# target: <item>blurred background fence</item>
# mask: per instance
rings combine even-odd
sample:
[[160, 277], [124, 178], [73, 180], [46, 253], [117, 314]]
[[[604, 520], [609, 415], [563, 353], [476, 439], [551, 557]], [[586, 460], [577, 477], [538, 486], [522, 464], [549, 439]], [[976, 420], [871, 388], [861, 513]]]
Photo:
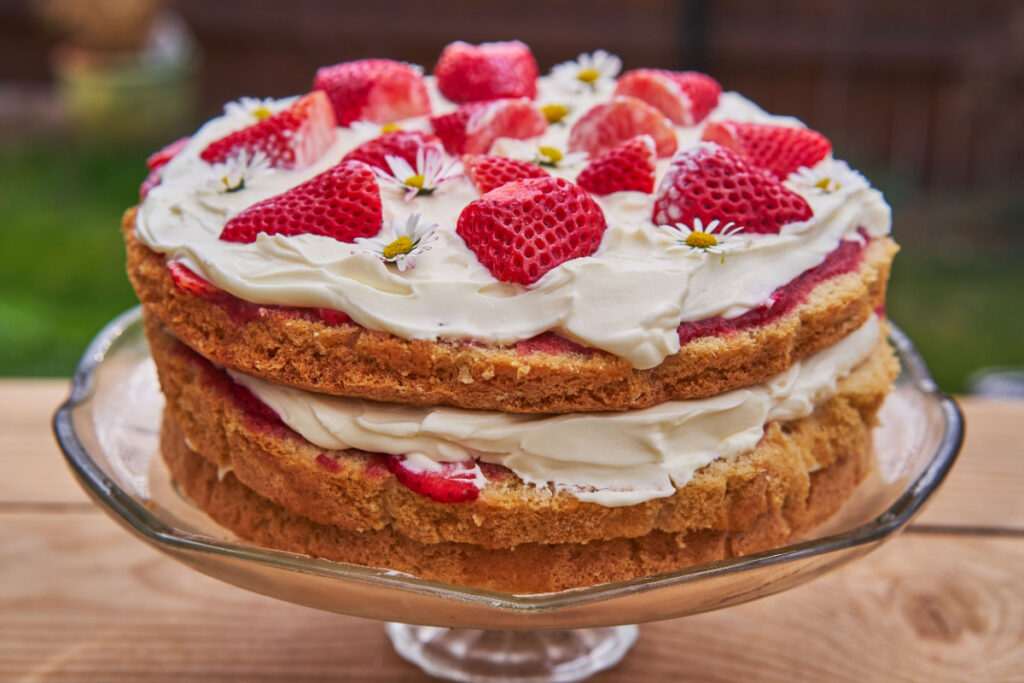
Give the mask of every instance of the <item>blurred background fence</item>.
[[[543, 70], [578, 53], [601, 47], [622, 56], [626, 69], [644, 66], [703, 70], [774, 112], [794, 115], [832, 139], [837, 156], [849, 160], [886, 193], [895, 210], [895, 232], [904, 247], [894, 274], [890, 313], [920, 344], [944, 387], [961, 391], [970, 372], [980, 366], [1024, 364], [1024, 63], [1024, 3], [1017, 0], [859, 0], [687, 0], [518, 0], [514, 2], [389, 0], [385, 3], [285, 0], [0, 0], [0, 209], [5, 213], [0, 240], [0, 259], [33, 260], [0, 266], [0, 374], [65, 374], [93, 328], [132, 300], [120, 270], [116, 228], [119, 211], [132, 203], [146, 150], [193, 129], [197, 122], [216, 114], [224, 102], [244, 95], [279, 96], [307, 90], [317, 66], [371, 56], [389, 56], [431, 67], [446, 42], [519, 38], [530, 44]], [[145, 144], [112, 144], [111, 136], [77, 131], [53, 85], [69, 43], [80, 51], [120, 53], [141, 45], [147, 8], [155, 15], [170, 8], [184, 29], [190, 51], [174, 96], [155, 108], [171, 112]], [[114, 33], [113, 45], [98, 45], [87, 31], [72, 32], [60, 13], [81, 13], [90, 6], [97, 33]], [[32, 319], [39, 310], [63, 318], [63, 324]], [[105, 131], [130, 130], [131, 117]], [[83, 253], [91, 255], [93, 268], [78, 265]]]

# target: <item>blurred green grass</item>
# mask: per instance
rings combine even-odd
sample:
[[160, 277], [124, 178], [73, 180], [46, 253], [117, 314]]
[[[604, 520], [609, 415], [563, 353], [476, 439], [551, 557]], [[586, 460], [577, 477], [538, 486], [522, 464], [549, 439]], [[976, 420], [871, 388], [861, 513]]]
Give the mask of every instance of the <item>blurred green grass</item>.
[[[120, 213], [137, 201], [137, 188], [145, 174], [145, 150], [72, 146], [53, 140], [0, 148], [0, 376], [69, 376], [88, 342], [106, 321], [136, 302], [124, 273], [124, 258], [119, 229]], [[891, 318], [912, 337], [930, 365], [940, 385], [948, 391], [962, 391], [970, 371], [985, 365], [1024, 365], [1024, 201], [1013, 192], [979, 197], [947, 197], [913, 205], [909, 193], [893, 191], [895, 235], [904, 247], [894, 266], [888, 308]]]

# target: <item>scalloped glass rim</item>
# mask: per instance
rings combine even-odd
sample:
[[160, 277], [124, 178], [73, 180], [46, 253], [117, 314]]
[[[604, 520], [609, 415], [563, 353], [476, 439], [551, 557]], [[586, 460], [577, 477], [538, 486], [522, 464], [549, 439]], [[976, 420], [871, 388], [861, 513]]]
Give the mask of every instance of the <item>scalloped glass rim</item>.
[[[873, 520], [850, 529], [771, 550], [643, 578], [548, 594], [516, 595], [455, 586], [380, 569], [346, 564], [212, 538], [171, 526], [154, 515], [140, 499], [125, 490], [104, 472], [77, 433], [73, 415], [93, 398], [96, 374], [117, 342], [141, 322], [141, 307], [135, 307], [117, 317], [101, 330], [85, 352], [73, 378], [70, 396], [54, 415], [54, 431], [69, 465], [83, 487], [109, 515], [151, 544], [203, 572], [218, 577], [208, 564], [189, 561], [197, 553], [382, 589], [460, 603], [475, 608], [471, 617], [437, 618], [422, 615], [415, 623], [502, 628], [545, 628], [630, 623], [700, 612], [768, 595], [793, 586], [813, 577], [799, 578], [806, 568], [813, 576], [867, 552], [906, 526], [944, 479], [956, 459], [963, 437], [963, 418], [954, 400], [939, 390], [908, 336], [893, 325], [890, 337], [905, 370], [900, 379], [936, 405], [942, 416], [942, 435], [926, 466], [893, 503]], [[678, 605], [652, 610], [648, 601], [646, 613], [595, 618], [593, 611], [578, 611], [587, 606], [674, 587], [776, 567], [796, 562], [791, 573], [784, 572], [761, 589], [746, 589], [725, 598], [691, 607]], [[848, 550], [840, 560], [816, 563], [817, 557]], [[276, 591], [226, 578], [230, 582], [271, 595]], [[294, 601], [336, 611], [354, 611], [300, 599]], [[568, 610], [573, 616], [546, 618], [542, 616]], [[376, 618], [395, 619], [395, 612], [384, 610]], [[357, 611], [362, 616], [376, 616], [371, 609]]]

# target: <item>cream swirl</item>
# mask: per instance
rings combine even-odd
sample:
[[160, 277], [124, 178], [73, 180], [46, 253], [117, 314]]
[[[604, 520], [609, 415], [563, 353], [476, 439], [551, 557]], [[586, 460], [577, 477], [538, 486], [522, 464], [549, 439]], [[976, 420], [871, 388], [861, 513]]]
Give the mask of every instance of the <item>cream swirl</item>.
[[734, 457], [750, 450], [761, 440], [767, 422], [793, 420], [806, 416], [836, 392], [838, 381], [867, 359], [879, 342], [881, 325], [874, 315], [859, 329], [832, 346], [795, 363], [790, 369], [766, 382], [703, 399], [666, 402], [650, 408], [618, 413], [578, 413], [562, 415], [528, 415], [438, 407], [417, 407], [328, 396], [279, 385], [239, 373], [230, 374], [276, 412], [284, 422], [311, 443], [326, 449], [358, 448], [365, 451], [404, 454], [417, 469], [429, 469], [439, 462], [477, 459], [506, 466], [526, 482], [544, 487], [550, 483], [582, 500], [609, 506], [633, 505], [672, 494], [691, 479], [696, 470], [718, 458]]
[[[412, 212], [439, 226], [437, 240], [414, 268], [398, 272], [355, 245], [316, 235], [259, 235], [251, 245], [218, 240], [225, 222], [248, 206], [292, 188], [337, 163], [348, 151], [376, 134], [371, 126], [338, 127], [334, 145], [311, 167], [296, 171], [277, 170], [254, 177], [238, 192], [212, 194], [196, 188], [208, 167], [198, 155], [211, 142], [238, 128], [238, 120], [223, 116], [209, 121], [163, 170], [161, 184], [151, 190], [137, 212], [136, 236], [143, 244], [182, 263], [231, 294], [255, 303], [330, 308], [345, 312], [360, 325], [412, 339], [469, 338], [486, 343], [509, 344], [552, 329], [580, 343], [627, 358], [636, 368], [652, 368], [679, 349], [677, 329], [681, 322], [716, 316], [732, 317], [765, 303], [773, 291], [823, 260], [843, 239], [858, 239], [859, 227], [874, 237], [889, 233], [891, 211], [879, 192], [871, 188], [830, 194], [802, 191], [815, 215], [809, 222], [789, 225], [778, 235], [751, 235], [725, 259], [675, 244], [651, 223], [654, 196], [631, 191], [596, 198], [606, 215], [608, 228], [596, 254], [562, 263], [528, 288], [495, 280], [454, 231], [461, 209], [479, 195], [465, 177], [447, 183], [433, 194], [405, 201], [400, 191], [382, 187], [384, 220], [404, 223]], [[571, 124], [592, 105], [611, 96], [607, 89], [580, 93], [563, 92], [552, 78], [541, 78], [538, 101], [567, 103], [571, 112], [564, 123], [552, 125], [537, 143], [565, 149]], [[792, 119], [770, 116], [736, 93], [724, 93], [708, 120], [730, 119], [800, 125]], [[677, 129], [680, 149], [698, 144], [703, 125]], [[427, 80], [436, 112], [453, 109]], [[402, 122], [407, 129], [428, 127], [426, 116]], [[577, 169], [554, 169], [552, 174], [573, 177]], [[496, 153], [515, 141], [498, 140]], [[667, 167], [667, 159], [659, 162], [659, 179]]]

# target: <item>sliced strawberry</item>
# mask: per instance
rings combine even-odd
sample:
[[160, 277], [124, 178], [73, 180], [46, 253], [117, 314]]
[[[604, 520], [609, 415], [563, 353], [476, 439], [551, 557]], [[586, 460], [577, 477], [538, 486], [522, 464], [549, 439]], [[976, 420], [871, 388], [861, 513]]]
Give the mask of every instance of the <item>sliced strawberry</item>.
[[655, 166], [657, 158], [654, 140], [648, 135], [643, 135], [621, 143], [592, 160], [576, 179], [578, 185], [593, 194], [602, 195], [623, 191], [653, 192], [655, 180]]
[[140, 201], [146, 198], [150, 190], [159, 185], [161, 181], [160, 169], [150, 171], [139, 187], [139, 195]]
[[441, 140], [449, 154], [471, 153], [476, 154], [486, 154], [495, 140], [500, 137], [523, 139], [542, 135], [547, 127], [547, 120], [526, 97], [465, 104], [452, 113], [433, 117], [431, 121], [434, 131]]
[[287, 235], [312, 234], [331, 237], [343, 242], [351, 242], [360, 237], [371, 237], [380, 231], [382, 224], [382, 208], [378, 184], [371, 168], [360, 162], [343, 162], [284, 193], [250, 206], [228, 221], [219, 238], [231, 242], [252, 243], [258, 233]]
[[670, 122], [656, 109], [635, 98], [629, 97], [615, 97], [610, 101], [593, 107], [577, 121], [570, 132], [569, 151], [583, 151], [594, 157], [625, 141], [640, 135], [650, 135], [654, 140], [659, 158], [671, 156], [677, 148], [676, 133]]
[[483, 195], [466, 206], [458, 219], [456, 231], [468, 247], [497, 280], [531, 285], [553, 268], [571, 259], [589, 256], [598, 248], [606, 227], [605, 215], [592, 197], [578, 186], [562, 178], [546, 177], [513, 181]]
[[477, 46], [456, 40], [444, 49], [434, 70], [440, 92], [451, 102], [462, 103], [503, 98], [536, 97], [536, 84], [539, 73], [536, 61], [528, 46], [518, 41], [484, 43]]
[[703, 139], [715, 142], [744, 156], [752, 163], [770, 171], [780, 180], [784, 180], [794, 171], [801, 167], [812, 167], [827, 156], [831, 150], [831, 142], [819, 133], [811, 129], [755, 123], [745, 123], [734, 121], [711, 122], [704, 128]]
[[431, 113], [430, 103], [421, 71], [405, 63], [384, 59], [365, 59], [319, 68], [313, 82], [313, 89], [327, 92], [339, 126], [347, 126], [353, 121], [359, 120], [377, 123], [387, 123]]
[[201, 152], [200, 157], [209, 163], [221, 163], [242, 150], [252, 154], [258, 152], [264, 153], [273, 167], [288, 169], [299, 169], [311, 165], [330, 147], [334, 138], [335, 118], [326, 95], [318, 90], [297, 99], [287, 108], [256, 123], [213, 142]]
[[449, 462], [439, 463], [440, 468], [436, 470], [417, 471], [406, 466], [404, 455], [388, 455], [387, 456], [387, 467], [401, 484], [418, 494], [442, 503], [456, 503], [472, 501], [479, 497], [480, 489], [476, 482], [476, 463], [471, 460], [453, 463]]
[[165, 165], [185, 147], [191, 138], [186, 136], [175, 141], [149, 156], [146, 162], [150, 172], [149, 173], [139, 188], [140, 200], [144, 200], [152, 188], [160, 184], [161, 180], [160, 170]]
[[175, 286], [182, 291], [205, 298], [210, 298], [223, 291], [178, 261], [169, 261], [167, 266]]
[[331, 325], [339, 325], [351, 322], [351, 318], [343, 312], [327, 308], [317, 308], [316, 312], [318, 316], [322, 321]]
[[386, 156], [396, 156], [404, 159], [415, 168], [417, 152], [421, 147], [434, 146], [440, 151], [443, 145], [437, 136], [421, 131], [393, 131], [368, 141], [355, 148], [344, 157], [342, 161], [360, 161], [388, 171], [389, 167], [386, 161]]
[[699, 72], [676, 72], [653, 69], [638, 69], [624, 74], [617, 80], [615, 94], [634, 97], [642, 100], [660, 111], [674, 123], [683, 126], [692, 126], [703, 120], [717, 105], [722, 87], [711, 77]]
[[191, 138], [187, 136], [174, 141], [148, 157], [146, 162], [150, 171], [155, 171], [165, 165], [185, 147]]
[[812, 210], [802, 197], [786, 188], [768, 172], [751, 164], [735, 152], [712, 143], [704, 143], [696, 147], [676, 153], [658, 191], [654, 204], [653, 221], [658, 225], [681, 223], [692, 226], [695, 218], [699, 218], [705, 226], [717, 218], [724, 223], [731, 221], [742, 227], [745, 233], [778, 234], [783, 225], [812, 218]]
[[535, 164], [522, 160], [498, 156], [476, 155], [465, 155], [462, 160], [467, 175], [479, 192], [483, 194], [512, 181], [528, 178], [548, 177], [548, 173]]

